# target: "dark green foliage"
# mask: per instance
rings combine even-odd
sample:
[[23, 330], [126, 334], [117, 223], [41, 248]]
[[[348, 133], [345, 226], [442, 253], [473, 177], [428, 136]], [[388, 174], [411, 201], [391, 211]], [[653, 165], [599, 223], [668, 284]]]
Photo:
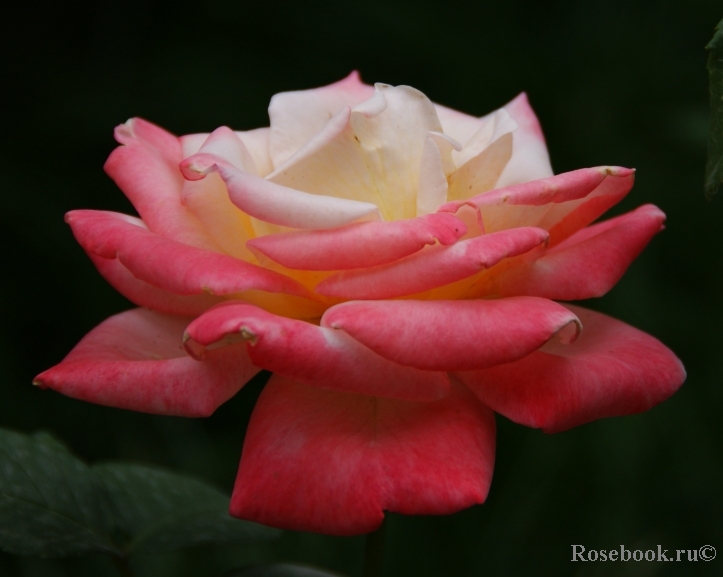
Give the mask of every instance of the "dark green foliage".
[[48, 442], [47, 438], [37, 439], [9, 431], [0, 431], [0, 549], [13, 553], [48, 556], [64, 556], [90, 551], [119, 553], [109, 536], [110, 510], [101, 480], [88, 467], [59, 446], [56, 441]]
[[102, 481], [110, 498], [116, 530], [127, 538], [123, 549], [130, 553], [171, 551], [188, 546], [206, 543], [245, 543], [277, 537], [281, 532], [277, 530], [230, 517], [228, 513], [229, 497], [217, 490], [197, 480], [156, 468], [118, 463], [107, 463], [94, 466], [93, 470]]
[[46, 433], [32, 437], [0, 429], [0, 549], [17, 554], [61, 557], [92, 551], [127, 557], [137, 552], [156, 553], [207, 543], [246, 543], [278, 537], [280, 531], [232, 518], [227, 514], [229, 497], [200, 481], [152, 467], [119, 463], [107, 463], [89, 467], [69, 453], [63, 445]]
[[325, 571], [310, 567], [293, 564], [274, 564], [272, 565], [262, 565], [230, 572], [224, 577], [343, 577], [342, 574]]
[[709, 50], [708, 66], [710, 87], [710, 95], [711, 117], [705, 185], [706, 195], [711, 196], [718, 192], [723, 184], [723, 19], [716, 28], [716, 33], [706, 48]]

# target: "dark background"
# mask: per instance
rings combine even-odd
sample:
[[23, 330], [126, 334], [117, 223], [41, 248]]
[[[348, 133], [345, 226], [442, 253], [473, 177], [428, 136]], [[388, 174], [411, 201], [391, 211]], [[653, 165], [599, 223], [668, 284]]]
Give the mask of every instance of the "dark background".
[[[609, 296], [587, 303], [657, 336], [677, 353], [688, 368], [688, 381], [675, 397], [646, 414], [600, 421], [552, 437], [498, 418], [498, 461], [488, 503], [454, 515], [440, 518], [390, 516], [386, 576], [569, 575], [723, 575], [723, 391], [723, 284], [723, 198], [705, 201], [702, 188], [708, 125], [708, 102], [705, 46], [723, 13], [721, 0], [613, 0], [599, 2], [521, 0], [461, 2], [419, 0], [344, 2], [134, 1], [19, 3], [3, 8], [1, 93], [3, 98], [1, 240], [0, 426], [23, 431], [50, 429], [88, 461], [120, 458], [163, 465], [201, 477], [230, 492], [247, 420], [264, 379], [256, 380], [210, 418], [201, 420], [157, 417], [94, 406], [32, 388], [31, 377], [60, 360], [83, 334], [109, 315], [130, 307], [95, 271], [63, 222], [63, 213], [74, 208], [133, 210], [101, 168], [113, 147], [112, 128], [132, 116], [143, 116], [178, 134], [211, 130], [223, 123], [239, 130], [266, 125], [268, 100], [275, 92], [325, 85], [358, 68], [366, 81], [413, 85], [438, 102], [480, 116], [525, 90], [540, 117], [556, 172], [608, 163], [638, 168], [636, 187], [612, 215], [651, 201], [668, 213], [667, 230], [656, 238]], [[337, 538], [289, 532], [278, 542], [255, 548], [210, 547], [133, 560], [139, 576], [216, 576], [242, 563], [280, 559], [309, 562], [359, 576], [364, 538]], [[693, 549], [709, 543], [718, 549], [719, 558], [709, 563], [570, 563], [572, 543], [590, 548]], [[47, 576], [116, 575], [104, 558], [40, 560], [0, 554], [0, 575]]]

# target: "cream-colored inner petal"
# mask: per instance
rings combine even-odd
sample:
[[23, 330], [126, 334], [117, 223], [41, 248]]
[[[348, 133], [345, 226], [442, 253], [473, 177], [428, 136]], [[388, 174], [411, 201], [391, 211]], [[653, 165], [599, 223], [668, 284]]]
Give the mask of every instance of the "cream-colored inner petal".
[[449, 178], [448, 201], [463, 200], [493, 189], [501, 174], [511, 157], [513, 148], [513, 133], [518, 126], [504, 109], [500, 109], [485, 119], [484, 123], [459, 152], [452, 152], [452, 156], [458, 168]]
[[[353, 109], [347, 108], [338, 113], [305, 145], [267, 177], [272, 182], [309, 193], [374, 203], [378, 206], [385, 221], [411, 218], [417, 215], [417, 195], [419, 188], [420, 165], [427, 136], [430, 132], [441, 133], [441, 126], [433, 104], [420, 91], [404, 86], [396, 87], [378, 84], [374, 96]], [[444, 166], [448, 168], [449, 160], [443, 160]]]
[[417, 196], [417, 216], [435, 212], [437, 208], [446, 202], [448, 191], [448, 178], [456, 168], [452, 156], [454, 150], [461, 150], [461, 145], [450, 137], [437, 132], [430, 132], [427, 136], [424, 146], [420, 163], [419, 180], [419, 186]]

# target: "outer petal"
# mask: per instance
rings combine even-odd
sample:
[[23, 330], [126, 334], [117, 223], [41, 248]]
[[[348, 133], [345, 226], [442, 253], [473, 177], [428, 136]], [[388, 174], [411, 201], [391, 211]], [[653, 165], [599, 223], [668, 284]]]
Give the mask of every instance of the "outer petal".
[[519, 359], [540, 347], [552, 337], [570, 325], [561, 336], [567, 343], [579, 333], [579, 320], [569, 310], [554, 302], [534, 297], [512, 297], [498, 300], [446, 301], [361, 301], [344, 303], [328, 309], [322, 318], [322, 325], [343, 330], [374, 351], [399, 364], [428, 370], [455, 371], [486, 367]]
[[457, 377], [474, 392], [483, 403], [517, 423], [541, 428], [547, 432], [557, 432], [601, 418], [642, 412], [665, 400], [677, 390], [686, 378], [684, 368], [672, 352], [655, 338], [610, 317], [578, 307], [567, 305], [581, 320], [585, 329], [577, 342], [566, 346], [552, 343], [518, 361], [478, 371], [457, 373]]
[[522, 93], [503, 107], [518, 125], [513, 134], [513, 145], [511, 158], [505, 167], [494, 188], [500, 188], [552, 176], [553, 174], [545, 141], [539, 122], [530, 105], [526, 94]]
[[123, 145], [114, 150], [103, 167], [130, 200], [151, 231], [193, 246], [214, 250], [218, 248], [206, 234], [201, 224], [181, 201], [183, 179], [177, 165], [181, 160], [181, 146], [176, 137], [160, 128], [141, 119], [135, 118], [116, 128], [115, 137]]
[[412, 219], [388, 222], [370, 222], [356, 223], [330, 230], [294, 232], [260, 237], [247, 242], [249, 247], [289, 268], [308, 270], [343, 270], [369, 267], [392, 262], [421, 250], [424, 246], [434, 244], [436, 240], [443, 245], [451, 245], [466, 233], [467, 229], [463, 222], [456, 217], [447, 213], [436, 213]]
[[523, 226], [536, 226], [550, 231], [550, 244], [555, 245], [595, 220], [624, 197], [632, 187], [634, 179], [634, 170], [617, 167], [598, 167], [579, 170], [487, 192], [464, 201], [450, 202], [440, 207], [439, 212], [457, 212], [465, 205], [470, 205], [480, 210], [485, 230], [491, 232]]
[[286, 377], [314, 386], [335, 390], [418, 401], [427, 401], [440, 399], [449, 393], [449, 380], [446, 373], [432, 372], [401, 366], [371, 351], [344, 332], [270, 314], [259, 308], [244, 303], [236, 302], [222, 305], [210, 310], [190, 324], [184, 338], [186, 349], [195, 356], [206, 355], [206, 347], [234, 336], [248, 340], [248, 353], [254, 364]]
[[498, 263], [505, 258], [522, 254], [547, 241], [548, 234], [540, 229], [526, 227], [477, 237], [457, 243], [450, 247], [432, 247], [397, 262], [359, 271], [345, 271], [329, 277], [317, 285], [316, 290], [318, 294], [348, 299], [382, 299], [414, 294], [448, 284], [471, 276]]
[[186, 356], [181, 346], [182, 331], [190, 319], [165, 315], [142, 309], [135, 309], [111, 317], [87, 334], [61, 363], [39, 375], [33, 383], [44, 388], [50, 388], [69, 396], [104, 405], [151, 413], [194, 417], [207, 416], [239, 390], [259, 369], [253, 366], [242, 345], [211, 351], [202, 363]]
[[323, 128], [327, 121], [345, 107], [353, 107], [374, 96], [374, 88], [361, 82], [358, 72], [354, 71], [344, 79], [330, 85], [309, 90], [280, 93], [273, 96], [269, 108], [269, 115], [271, 127], [269, 147], [274, 166], [279, 167], [317, 133]]
[[495, 426], [492, 413], [461, 387], [455, 387], [449, 397], [435, 402], [417, 403], [338, 393], [296, 383], [274, 375], [260, 396], [250, 421], [231, 504], [232, 515], [287, 529], [321, 532], [339, 535], [354, 535], [372, 531], [381, 523], [385, 510], [407, 514], [448, 514], [485, 500], [493, 471]]
[[87, 252], [106, 259], [118, 259], [136, 278], [157, 287], [179, 295], [213, 294], [221, 295], [256, 289], [272, 292], [282, 292], [299, 296], [312, 296], [302, 286], [292, 279], [226, 255], [199, 249], [153, 234], [143, 227], [142, 221], [116, 213], [96, 211], [72, 211], [66, 215], [66, 220], [71, 226], [76, 239]]
[[163, 313], [191, 317], [197, 316], [213, 306], [222, 302], [222, 298], [206, 294], [186, 296], [177, 295], [149, 284], [136, 278], [118, 259], [107, 259], [89, 253], [90, 258], [102, 276], [119, 292], [135, 304]]
[[545, 252], [543, 256], [530, 265], [513, 268], [493, 280], [496, 290], [486, 291], [505, 296], [518, 295], [531, 295], [560, 300], [578, 300], [602, 296], [613, 287], [655, 234], [662, 230], [665, 214], [653, 205], [645, 205], [630, 213], [582, 229], [563, 242]]

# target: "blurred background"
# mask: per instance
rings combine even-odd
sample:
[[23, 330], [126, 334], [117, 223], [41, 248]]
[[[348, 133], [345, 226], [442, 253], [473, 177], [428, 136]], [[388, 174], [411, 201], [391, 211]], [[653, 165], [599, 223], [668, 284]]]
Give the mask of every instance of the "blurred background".
[[[638, 168], [634, 190], [611, 214], [653, 202], [668, 214], [667, 225], [608, 296], [585, 303], [655, 335], [679, 354], [688, 371], [688, 381], [673, 398], [646, 414], [602, 421], [552, 436], [498, 418], [497, 465], [488, 503], [448, 517], [390, 516], [386, 576], [721, 575], [723, 552], [723, 198], [704, 199], [703, 182], [708, 126], [708, 97], [705, 47], [723, 13], [721, 0], [609, 0], [602, 2], [518, 0], [469, 2], [405, 0], [319, 1], [90, 1], [14, 3], [3, 9], [1, 92], [3, 96], [1, 245], [0, 426], [21, 431], [50, 430], [88, 462], [119, 458], [165, 466], [200, 477], [230, 493], [250, 412], [264, 382], [258, 378], [208, 419], [163, 418], [94, 406], [31, 387], [34, 375], [57, 362], [98, 322], [131, 306], [98, 275], [62, 220], [65, 212], [76, 207], [133, 212], [130, 205], [101, 168], [114, 146], [113, 126], [140, 115], [178, 134], [209, 131], [224, 124], [240, 130], [268, 125], [267, 104], [273, 93], [328, 84], [358, 68], [365, 81], [413, 85], [437, 102], [477, 115], [485, 114], [526, 90], [546, 134], [555, 173], [607, 163]], [[276, 560], [302, 561], [359, 576], [364, 540], [288, 532], [278, 541], [254, 548], [208, 547], [133, 560], [138, 576], [216, 576], [246, 563]], [[592, 548], [693, 549], [710, 543], [720, 556], [711, 563], [571, 563], [571, 544]], [[117, 575], [104, 557], [45, 560], [0, 554], [0, 576]]]

